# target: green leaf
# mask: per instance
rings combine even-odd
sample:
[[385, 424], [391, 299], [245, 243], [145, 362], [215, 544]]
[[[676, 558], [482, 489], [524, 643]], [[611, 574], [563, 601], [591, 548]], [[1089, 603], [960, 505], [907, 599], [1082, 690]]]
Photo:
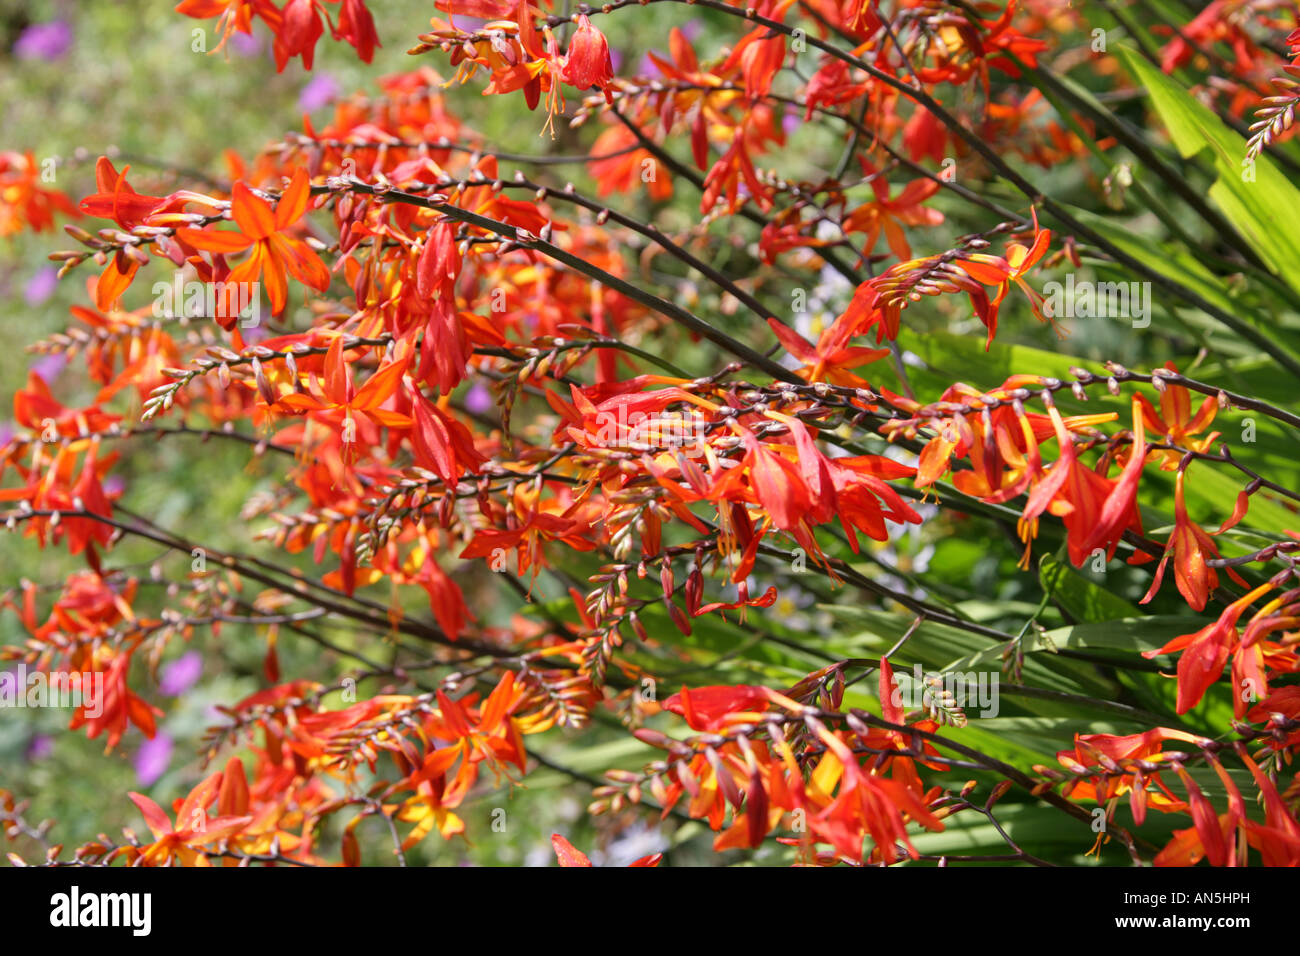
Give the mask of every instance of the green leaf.
[[[919, 663], [925, 673], [988, 671], [1000, 673], [1005, 644], [949, 626], [926, 620], [891, 659], [897, 672]], [[1100, 698], [1109, 697], [1117, 691], [1116, 685], [1098, 674], [1092, 664], [1063, 658], [1027, 660], [1023, 676], [1027, 684], [1050, 691]], [[887, 652], [910, 625], [912, 617], [861, 607], [820, 605], [837, 619], [860, 629], [851, 640], [867, 653], [876, 654]], [[1018, 699], [1017, 704], [1035, 712], [1055, 710], [1056, 706], [1043, 701]]]
[[[1060, 650], [1099, 651], [1121, 651], [1130, 657], [1162, 646], [1174, 637], [1198, 630], [1206, 623], [1202, 618], [1183, 616], [1135, 616], [1129, 618], [1072, 625], [1038, 633], [1031, 631], [1022, 642], [1025, 653], [1051, 655]], [[953, 666], [964, 669], [991, 665], [1000, 660], [1002, 647], [986, 648], [977, 655], [964, 659]]]
[[1094, 583], [1066, 563], [1061, 562], [1051, 555], [1044, 554], [1039, 561], [1039, 578], [1044, 589], [1061, 609], [1077, 621], [1092, 623], [1139, 616], [1139, 610], [1128, 602]]
[[1171, 244], [1160, 244], [1147, 237], [1141, 236], [1115, 220], [1078, 207], [1072, 207], [1071, 212], [1086, 225], [1104, 234], [1106, 238], [1131, 256], [1143, 259], [1148, 266], [1192, 289], [1212, 304], [1228, 310], [1238, 308], [1239, 304], [1231, 297], [1227, 283], [1212, 272], [1198, 259], [1185, 249]]
[[1085, 623], [1050, 631], [1026, 640], [1026, 651], [1049, 651], [1059, 649], [1085, 650], [1090, 649], [1120, 650], [1136, 654], [1159, 648], [1175, 637], [1198, 630], [1206, 624], [1202, 618], [1183, 616], [1155, 616], [1135, 617], [1098, 623]]
[[1191, 93], [1131, 49], [1122, 47], [1118, 52], [1130, 72], [1145, 86], [1179, 153], [1186, 159], [1209, 150], [1217, 178], [1208, 195], [1267, 266], [1293, 289], [1300, 291], [1300, 231], [1279, 227], [1278, 216], [1282, 210], [1300, 210], [1300, 192], [1265, 154], [1255, 160], [1253, 182], [1244, 181], [1246, 141], [1194, 98]]

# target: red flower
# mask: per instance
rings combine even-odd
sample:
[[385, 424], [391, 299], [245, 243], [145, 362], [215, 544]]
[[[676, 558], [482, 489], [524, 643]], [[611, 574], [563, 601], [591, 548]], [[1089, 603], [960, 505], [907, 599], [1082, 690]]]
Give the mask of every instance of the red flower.
[[561, 73], [562, 79], [579, 89], [588, 89], [594, 86], [601, 88], [608, 103], [613, 103], [613, 98], [608, 86], [613, 77], [613, 66], [606, 38], [599, 30], [592, 26], [587, 15], [579, 15], [577, 29], [570, 43]]
[[41, 169], [32, 153], [22, 154], [6, 152], [0, 154], [0, 236], [10, 236], [28, 227], [37, 232], [53, 228], [56, 212], [75, 218], [78, 212], [66, 195], [56, 190], [48, 190], [39, 186]]
[[[592, 867], [593, 865], [588, 857], [571, 845], [569, 841], [559, 834], [553, 834], [551, 840], [560, 867]], [[654, 854], [639, 858], [628, 865], [631, 867], [657, 867], [662, 858], [662, 854]]]
[[769, 694], [764, 688], [746, 685], [702, 687], [693, 690], [683, 687], [680, 693], [671, 696], [662, 703], [663, 709], [683, 716], [692, 728], [699, 731], [716, 732], [724, 729], [731, 724], [752, 722], [769, 707]]
[[[1184, 484], [1185, 470], [1179, 469], [1175, 482], [1175, 524], [1149, 590], [1140, 603], [1148, 603], [1159, 590], [1168, 561], [1173, 557], [1177, 589], [1196, 612], [1204, 610], [1210, 593], [1220, 585], [1217, 571], [1208, 564], [1207, 559], [1219, 558], [1219, 552], [1210, 535], [1188, 517], [1184, 496]], [[1245, 587], [1245, 582], [1229, 567], [1227, 572]], [[1217, 534], [1229, 527], [1226, 522]]]
[[996, 287], [997, 291], [992, 301], [987, 315], [980, 314], [989, 332], [986, 351], [996, 332], [997, 318], [1000, 305], [1014, 282], [1028, 297], [1034, 315], [1042, 322], [1051, 322], [1051, 317], [1042, 312], [1043, 296], [1025, 282], [1026, 276], [1047, 252], [1051, 237], [1051, 230], [1039, 230], [1035, 220], [1035, 234], [1032, 246], [1027, 247], [1019, 243], [1008, 243], [1005, 258], [982, 254], [975, 254], [955, 261], [956, 265], [983, 284]]
[[381, 46], [372, 16], [363, 0], [342, 0], [337, 27], [334, 32], [336, 37], [346, 40], [355, 48], [362, 62], [371, 63], [375, 48]]
[[[95, 217], [112, 219], [122, 230], [129, 231], [140, 225], [160, 223], [154, 217], [179, 212], [187, 202], [197, 202], [215, 209], [215, 201], [203, 195], [187, 191], [181, 191], [162, 197], [140, 195], [125, 181], [129, 166], [124, 167], [120, 175], [107, 157], [100, 157], [96, 164], [96, 183], [98, 192], [83, 199], [80, 204], [80, 211]], [[106, 265], [96, 288], [96, 306], [102, 311], [111, 311], [130, 284], [140, 266], [140, 261], [130, 256], [122, 249], [118, 249]]]
[[1238, 620], [1251, 603], [1272, 589], [1273, 585], [1265, 583], [1227, 607], [1218, 620], [1194, 633], [1177, 637], [1159, 649], [1145, 652], [1144, 657], [1151, 658], [1176, 651], [1184, 651], [1178, 662], [1178, 689], [1176, 709], [1179, 714], [1186, 713], [1198, 703], [1208, 688], [1220, 678], [1228, 655], [1239, 646]]
[[725, 73], [738, 67], [741, 71], [747, 96], [754, 101], [761, 99], [769, 92], [775, 75], [781, 67], [785, 56], [785, 36], [760, 25], [742, 38], [718, 72]]

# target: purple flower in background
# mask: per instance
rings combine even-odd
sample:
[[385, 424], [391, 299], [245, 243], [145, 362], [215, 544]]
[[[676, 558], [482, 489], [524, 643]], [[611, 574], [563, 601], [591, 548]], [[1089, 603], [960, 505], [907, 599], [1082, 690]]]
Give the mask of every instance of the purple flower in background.
[[33, 737], [26, 750], [26, 758], [30, 761], [36, 761], [46, 758], [52, 754], [54, 743], [52, 736], [41, 734]]
[[230, 35], [229, 44], [236, 54], [245, 57], [253, 57], [260, 53], [263, 44], [260, 36], [249, 33], [236, 32]]
[[125, 480], [119, 475], [111, 474], [102, 482], [102, 488], [105, 494], [109, 496], [119, 495], [125, 489]]
[[192, 649], [163, 667], [160, 683], [161, 692], [169, 696], [180, 696], [197, 682], [202, 672], [202, 654]]
[[449, 21], [454, 28], [468, 33], [479, 32], [489, 21], [480, 18], [459, 14], [449, 15]]
[[11, 422], [0, 423], [0, 448], [8, 443], [13, 436], [14, 432]]
[[474, 414], [486, 414], [494, 405], [491, 393], [487, 387], [481, 383], [475, 383], [467, 392], [465, 398], [465, 407]]
[[65, 55], [71, 46], [73, 38], [71, 26], [64, 21], [53, 21], [48, 23], [34, 24], [25, 29], [14, 44], [13, 53], [22, 60], [39, 59], [50, 61], [58, 59]]
[[612, 70], [614, 74], [618, 74], [623, 64], [623, 55], [618, 49], [609, 49]]
[[173, 750], [173, 741], [165, 732], [159, 731], [153, 739], [144, 741], [135, 755], [134, 766], [139, 783], [146, 787], [157, 781], [167, 770]]
[[317, 73], [302, 89], [298, 101], [299, 108], [308, 113], [326, 105], [338, 96], [340, 92], [340, 87], [336, 80], [327, 73]]
[[788, 110], [783, 114], [782, 121], [782, 126], [783, 130], [786, 135], [791, 135], [800, 127], [800, 117], [796, 110]]
[[39, 269], [31, 278], [26, 285], [24, 291], [24, 298], [27, 305], [34, 306], [39, 305], [48, 300], [55, 292], [58, 282], [58, 270], [51, 266], [46, 266]]
[[67, 365], [66, 355], [60, 354], [51, 354], [37, 360], [31, 364], [30, 369], [47, 384], [51, 384], [59, 375]]

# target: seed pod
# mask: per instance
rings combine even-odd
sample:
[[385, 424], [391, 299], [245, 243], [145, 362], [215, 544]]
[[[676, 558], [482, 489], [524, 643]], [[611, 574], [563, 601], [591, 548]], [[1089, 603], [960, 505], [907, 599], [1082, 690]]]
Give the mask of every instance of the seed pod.
[[698, 566], [692, 568], [685, 585], [684, 594], [687, 610], [693, 615], [697, 613], [701, 604], [703, 581], [703, 576]]
[[991, 810], [994, 805], [1012, 788], [1013, 784], [1011, 780], [1004, 780], [995, 785], [985, 805], [985, 810]]
[[71, 224], [65, 224], [64, 229], [67, 234], [77, 241], [94, 248], [100, 246], [100, 241], [86, 230], [78, 226]]
[[260, 396], [267, 405], [273, 405], [278, 401], [278, 397], [266, 376], [258, 359], [254, 357], [251, 361], [251, 366], [254, 373], [257, 387]]
[[870, 727], [859, 717], [855, 714], [851, 713], [846, 717], [846, 722], [850, 730], [859, 736], [864, 737], [868, 736], [871, 732]]
[[661, 565], [660, 576], [662, 590], [665, 600], [669, 599], [675, 589], [675, 579], [673, 569], [670, 561], [665, 560]]
[[724, 797], [736, 810], [740, 809], [743, 803], [743, 797], [730, 771], [714, 748], [710, 746], [705, 748], [704, 754], [712, 768], [718, 789]]
[[829, 709], [837, 711], [841, 708], [845, 687], [843, 671], [837, 669], [829, 689]]
[[683, 611], [674, 603], [670, 601], [665, 601], [670, 615], [675, 625], [683, 635], [688, 636], [692, 635], [692, 627], [689, 620]]
[[655, 800], [662, 806], [666, 806], [669, 799], [668, 790], [661, 775], [656, 774], [649, 780], [649, 785], [651, 793]]
[[692, 798], [698, 797], [700, 790], [699, 782], [689, 766], [684, 760], [678, 760], [674, 765], [674, 769], [679, 782]]

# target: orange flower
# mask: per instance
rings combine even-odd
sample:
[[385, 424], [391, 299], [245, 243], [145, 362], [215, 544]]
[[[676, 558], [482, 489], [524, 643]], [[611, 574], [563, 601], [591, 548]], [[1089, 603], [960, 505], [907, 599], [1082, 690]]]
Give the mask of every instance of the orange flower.
[[84, 705], [77, 710], [69, 724], [69, 729], [74, 730], [86, 726], [88, 739], [93, 739], [106, 730], [106, 752], [111, 751], [120, 740], [127, 728], [128, 721], [137, 727], [151, 740], [156, 734], [155, 716], [161, 716], [162, 712], [148, 704], [128, 687], [127, 678], [134, 647], [118, 653], [106, 647], [100, 650], [87, 652], [81, 662], [81, 670], [103, 673], [103, 697], [98, 716], [91, 716]]
[[874, 175], [871, 184], [876, 196], [876, 201], [859, 206], [845, 217], [844, 226], [846, 232], [861, 232], [867, 234], [862, 253], [868, 254], [874, 250], [882, 231], [891, 250], [901, 262], [912, 259], [912, 253], [902, 226], [939, 225], [945, 220], [943, 214], [922, 204], [940, 190], [939, 182], [928, 179], [917, 179], [909, 183], [895, 199], [889, 199], [890, 188], [886, 179], [865, 160], [860, 160], [866, 174]]
[[[34, 510], [57, 512], [83, 511], [108, 518], [113, 512], [101, 480], [118, 458], [117, 451], [100, 457], [99, 450], [100, 437], [58, 444], [52, 458], [47, 461], [43, 451], [35, 455], [24, 477], [25, 486], [0, 489], [0, 502], [27, 501]], [[109, 546], [115, 531], [108, 524], [90, 518], [68, 517], [56, 521], [54, 517], [40, 517], [26, 523], [25, 535], [36, 537], [42, 548], [51, 532], [55, 541], [65, 540], [71, 554], [86, 553], [92, 567], [99, 568], [95, 545]], [[84, 451], [85, 455], [79, 473], [76, 469], [77, 459]]]
[[477, 469], [485, 460], [475, 447], [473, 437], [467, 427], [418, 392], [413, 397], [412, 407], [414, 420], [412, 436], [417, 464], [434, 471], [447, 485], [454, 485], [467, 469]]
[[[1049, 413], [1056, 432], [1060, 456], [1030, 493], [1019, 523], [1019, 534], [1027, 546], [1021, 566], [1027, 566], [1030, 545], [1037, 532], [1038, 518], [1046, 512], [1061, 518], [1066, 527], [1069, 558], [1076, 566], [1081, 566], [1091, 552], [1099, 532], [1109, 529], [1101, 520], [1109, 505], [1113, 514], [1119, 514], [1114, 526], [1120, 531], [1135, 519], [1136, 508], [1129, 499], [1111, 499], [1118, 483], [1099, 474], [1079, 460], [1072, 436], [1056, 408], [1051, 406]], [[1110, 531], [1116, 535], [1110, 544], [1112, 551], [1118, 532]], [[1134, 455], [1140, 460], [1141, 454], [1135, 450]]]
[[[1159, 763], [1169, 760], [1163, 751], [1163, 743], [1171, 741], [1199, 746], [1207, 740], [1177, 729], [1154, 728], [1141, 734], [1119, 736], [1108, 734], [1074, 735], [1074, 749], [1059, 751], [1056, 755], [1059, 762], [1073, 773], [1081, 774], [1092, 768], [1105, 769], [1107, 773], [1073, 782], [1066, 787], [1063, 795], [1079, 799], [1092, 799], [1101, 805], [1128, 793], [1135, 822], [1142, 825], [1148, 806], [1165, 813], [1182, 811], [1187, 805], [1166, 788], [1157, 772], [1143, 771], [1134, 766], [1134, 762]], [[1149, 791], [1148, 786], [1154, 786], [1156, 791]]]
[[183, 0], [174, 9], [179, 13], [190, 17], [202, 19], [217, 17], [216, 31], [220, 37], [218, 45], [213, 49], [214, 53], [222, 48], [232, 32], [238, 31], [247, 35], [251, 34], [251, 23], [253, 14], [263, 18], [275, 29], [280, 26], [280, 13], [269, 0]]
[[[165, 225], [188, 220], [183, 210], [188, 203], [195, 203], [211, 211], [220, 208], [221, 202], [212, 198], [186, 189], [161, 197], [139, 194], [125, 181], [130, 166], [124, 167], [120, 175], [107, 157], [100, 157], [96, 164], [96, 182], [98, 192], [83, 199], [80, 204], [80, 211], [93, 216], [111, 219], [124, 231], [131, 231], [142, 225]], [[103, 312], [113, 311], [122, 295], [129, 286], [145, 257], [140, 247], [123, 246], [118, 249], [109, 260], [95, 288], [96, 305]]]
[[310, 379], [311, 394], [293, 392], [281, 396], [277, 403], [299, 411], [342, 411], [342, 423], [360, 419], [389, 427], [410, 428], [412, 423], [409, 417], [380, 407], [397, 389], [409, 364], [409, 352], [375, 372], [359, 390], [355, 388], [350, 366], [344, 362], [343, 335], [334, 338], [326, 356], [323, 382], [313, 375]]
[[995, 333], [998, 311], [1013, 282], [1028, 296], [1034, 316], [1041, 322], [1052, 322], [1042, 311], [1044, 297], [1025, 282], [1025, 277], [1047, 252], [1051, 237], [1051, 230], [1039, 230], [1035, 216], [1035, 236], [1032, 246], [1027, 247], [1019, 243], [1007, 244], [1006, 258], [983, 254], [973, 254], [965, 258], [955, 260], [954, 264], [985, 285], [994, 286], [998, 289], [991, 303], [987, 316], [982, 316], [989, 331], [988, 341], [990, 345]]
[[809, 382], [826, 382], [860, 388], [867, 384], [863, 379], [847, 370], [876, 361], [889, 355], [889, 350], [846, 345], [853, 332], [852, 326], [841, 319], [834, 323], [820, 335], [816, 346], [812, 345], [796, 332], [774, 318], [768, 318], [768, 323], [787, 352], [806, 364], [795, 373]]
[[150, 866], [167, 865], [177, 860], [189, 866], [211, 866], [210, 861], [202, 848], [226, 839], [238, 833], [252, 818], [248, 816], [207, 818], [206, 809], [217, 799], [224, 775], [218, 771], [198, 784], [183, 801], [177, 801], [175, 825], [152, 799], [135, 792], [129, 792], [129, 796], [141, 812], [156, 841], [140, 848], [135, 865]]
[[739, 68], [743, 77], [746, 94], [750, 99], [755, 101], [763, 98], [769, 91], [776, 73], [781, 67], [785, 57], [785, 37], [760, 25], [751, 31], [736, 44], [728, 58], [716, 72], [722, 74]]
[[1247, 765], [1263, 797], [1266, 821], [1262, 824], [1246, 819], [1242, 824], [1249, 845], [1259, 850], [1265, 866], [1300, 866], [1300, 825], [1273, 783], [1247, 755], [1241, 753], [1241, 758]]
[[1232, 809], [1221, 815], [1216, 813], [1208, 798], [1182, 767], [1178, 766], [1176, 770], [1188, 793], [1188, 806], [1194, 822], [1194, 828], [1175, 832], [1174, 839], [1157, 856], [1154, 862], [1158, 866], [1191, 866], [1206, 857], [1213, 866], [1224, 866], [1231, 856], [1232, 834], [1240, 819], [1237, 812]]
[[685, 687], [678, 693], [671, 696], [662, 703], [663, 709], [683, 716], [694, 730], [715, 732], [723, 730], [731, 724], [755, 722], [768, 707], [769, 699], [767, 692], [761, 687], [743, 685], [729, 686], [699, 687], [692, 690]]
[[535, 568], [533, 577], [544, 564], [545, 557], [543, 543], [549, 540], [559, 540], [580, 551], [594, 550], [596, 545], [581, 536], [588, 529], [584, 522], [563, 516], [533, 510], [519, 526], [512, 530], [480, 529], [460, 555], [461, 558], [490, 558], [494, 563], [512, 548], [516, 550], [519, 574], [523, 574], [531, 567]]
[[[1175, 525], [1156, 571], [1150, 589], [1140, 603], [1148, 603], [1159, 590], [1167, 564], [1172, 556], [1174, 563], [1176, 584], [1179, 591], [1195, 611], [1204, 611], [1210, 593], [1219, 586], [1217, 571], [1207, 563], [1207, 558], [1219, 558], [1219, 552], [1210, 535], [1188, 517], [1184, 497], [1185, 469], [1179, 469], [1175, 482]], [[1229, 567], [1227, 572], [1242, 586], [1247, 584]], [[1222, 533], [1230, 525], [1226, 523], [1217, 533]]]
[[[653, 201], [663, 201], [672, 197], [673, 191], [672, 176], [658, 174], [653, 154], [643, 148], [636, 148], [638, 141], [632, 131], [621, 125], [610, 127], [601, 133], [591, 148], [590, 155], [597, 158], [589, 161], [589, 169], [597, 184], [598, 195], [603, 197], [613, 193], [628, 193], [646, 187]], [[644, 173], [655, 171], [648, 183], [644, 181]]]
[[282, 313], [287, 303], [287, 274], [319, 291], [327, 290], [330, 280], [329, 271], [314, 251], [303, 240], [283, 235], [306, 213], [309, 196], [309, 179], [305, 170], [299, 168], [274, 209], [241, 182], [234, 184], [231, 211], [239, 231], [198, 230], [183, 228], [177, 230], [177, 237], [197, 248], [220, 254], [238, 253], [252, 247], [251, 256], [231, 270], [226, 282], [242, 287], [264, 278], [274, 314]]
[[41, 167], [32, 153], [21, 154], [10, 152], [0, 152], [0, 237], [13, 235], [28, 227], [37, 232], [53, 228], [56, 212], [75, 218], [80, 214], [67, 196], [56, 190], [47, 190], [40, 186]]
[[[783, 530], [793, 530], [804, 518], [812, 503], [811, 495], [799, 468], [784, 455], [777, 452], [754, 436], [752, 432], [745, 430], [743, 436], [747, 450], [741, 469], [733, 469], [728, 475], [747, 470], [751, 489], [757, 501], [771, 517], [773, 524]], [[726, 480], [725, 476], [715, 487], [715, 492]]]
[[[109, 159], [100, 156], [96, 164], [96, 183], [98, 192], [83, 199], [79, 205], [82, 212], [95, 217], [112, 219], [122, 230], [129, 231], [139, 225], [147, 223], [153, 214], [166, 210], [177, 211], [191, 198], [203, 198], [196, 194], [182, 193], [174, 197], [158, 197], [139, 194], [126, 182], [127, 166], [119, 174]], [[115, 307], [124, 291], [128, 288], [140, 265], [138, 259], [130, 257], [123, 249], [118, 249], [107, 263], [96, 287], [96, 305], [102, 311], [109, 311]]]
[[1080, 552], [1091, 552], [1099, 547], [1105, 549], [1108, 560], [1112, 558], [1119, 541], [1125, 531], [1131, 529], [1140, 532], [1142, 528], [1140, 511], [1137, 505], [1137, 491], [1147, 457], [1145, 431], [1141, 423], [1138, 404], [1134, 402], [1132, 408], [1134, 441], [1127, 464], [1107, 495], [1095, 524], [1081, 547]]
[[[105, 432], [121, 420], [121, 416], [105, 413], [97, 403], [81, 409], [66, 407], [54, 397], [47, 384], [35, 371], [29, 371], [27, 390], [18, 390], [14, 396], [14, 418], [20, 424], [43, 434], [50, 425], [62, 436], [72, 438]], [[42, 435], [47, 441], [53, 435]]]
[[[1159, 397], [1160, 413], [1156, 412], [1150, 401], [1140, 393], [1136, 400], [1141, 403], [1146, 427], [1172, 444], [1191, 451], [1205, 451], [1218, 437], [1220, 433], [1213, 432], [1199, 439], [1193, 437], [1206, 429], [1217, 415], [1218, 407], [1215, 397], [1207, 396], [1195, 414], [1191, 413], [1190, 391], [1184, 387], [1168, 383]], [[1162, 470], [1171, 470], [1177, 466], [1183, 453], [1173, 449], [1157, 451], [1157, 456], [1163, 460]], [[1167, 362], [1164, 368], [1176, 373], [1178, 367], [1172, 362]]]

